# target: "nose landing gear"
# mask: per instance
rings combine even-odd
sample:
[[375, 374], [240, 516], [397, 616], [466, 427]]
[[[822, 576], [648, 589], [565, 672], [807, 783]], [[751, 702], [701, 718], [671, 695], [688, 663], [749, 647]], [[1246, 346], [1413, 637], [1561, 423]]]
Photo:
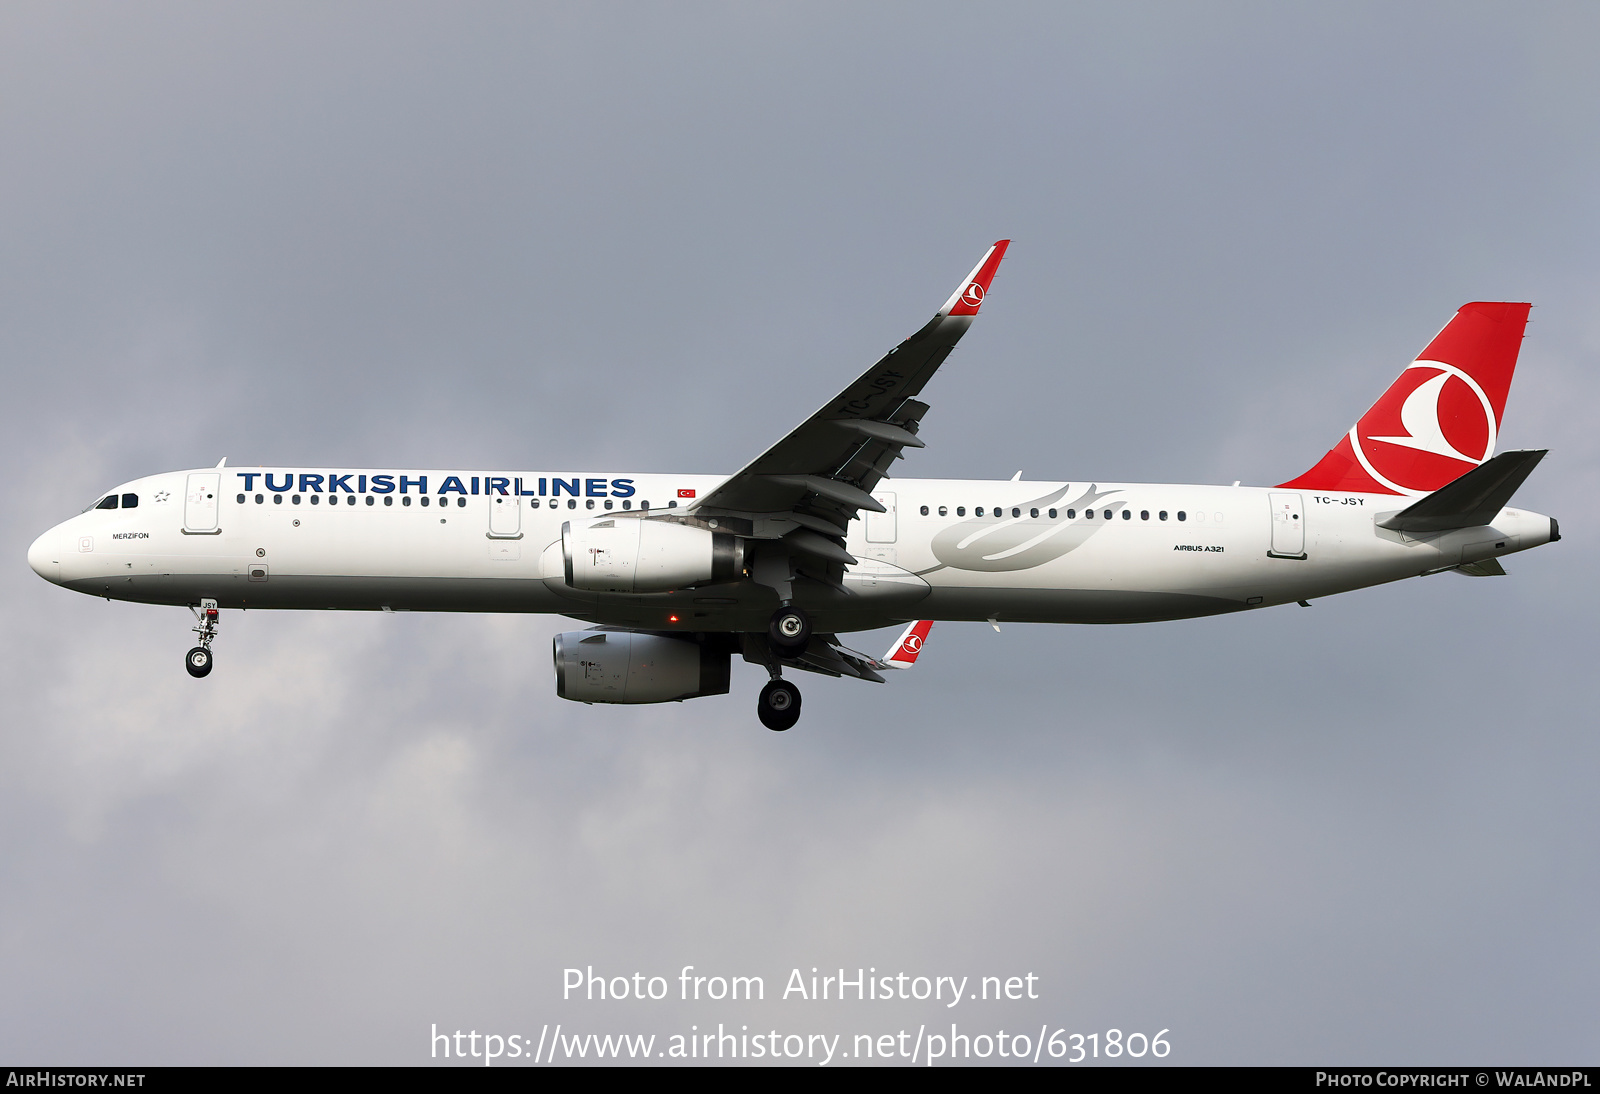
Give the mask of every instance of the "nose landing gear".
[[219, 612], [215, 599], [202, 599], [199, 608], [192, 608], [199, 625], [192, 629], [199, 635], [199, 644], [187, 652], [185, 659], [186, 670], [192, 677], [202, 678], [208, 675], [212, 669], [214, 660], [210, 647], [219, 630]]
[[801, 708], [801, 696], [799, 690], [792, 684], [780, 678], [774, 678], [762, 689], [758, 702], [758, 716], [763, 725], [770, 730], [781, 732], [793, 727], [798, 721]]

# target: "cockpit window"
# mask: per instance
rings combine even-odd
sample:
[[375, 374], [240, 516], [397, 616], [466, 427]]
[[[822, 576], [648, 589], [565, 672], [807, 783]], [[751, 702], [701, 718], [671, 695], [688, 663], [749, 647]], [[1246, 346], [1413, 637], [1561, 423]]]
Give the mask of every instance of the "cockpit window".
[[121, 507], [125, 509], [137, 508], [139, 501], [137, 493], [125, 493], [121, 495]]
[[94, 508], [97, 509], [116, 509], [118, 506], [118, 495], [114, 494], [106, 497], [99, 502]]

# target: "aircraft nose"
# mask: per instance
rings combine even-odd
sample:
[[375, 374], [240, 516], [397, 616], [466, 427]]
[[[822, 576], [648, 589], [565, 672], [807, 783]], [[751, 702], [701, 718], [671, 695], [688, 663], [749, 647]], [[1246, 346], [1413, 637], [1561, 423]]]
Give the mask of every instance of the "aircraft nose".
[[53, 529], [40, 536], [33, 542], [28, 551], [28, 561], [31, 568], [40, 576], [53, 583], [59, 583], [60, 557], [58, 547], [60, 537], [58, 529]]

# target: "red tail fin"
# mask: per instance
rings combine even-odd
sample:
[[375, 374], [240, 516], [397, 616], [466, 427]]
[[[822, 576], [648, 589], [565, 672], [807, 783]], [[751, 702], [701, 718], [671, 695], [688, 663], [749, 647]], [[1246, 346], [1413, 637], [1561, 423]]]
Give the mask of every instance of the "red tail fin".
[[1466, 304], [1346, 435], [1311, 469], [1282, 487], [1416, 496], [1437, 490], [1492, 456], [1531, 304], [1476, 301]]

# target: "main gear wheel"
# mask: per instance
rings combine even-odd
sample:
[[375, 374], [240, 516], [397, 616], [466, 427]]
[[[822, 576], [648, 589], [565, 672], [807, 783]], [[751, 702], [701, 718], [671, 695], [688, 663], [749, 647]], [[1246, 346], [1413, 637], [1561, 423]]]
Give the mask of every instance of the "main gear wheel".
[[790, 729], [797, 723], [801, 709], [801, 694], [793, 684], [781, 679], [773, 679], [763, 688], [758, 699], [758, 715], [763, 725], [770, 730], [782, 732]]

